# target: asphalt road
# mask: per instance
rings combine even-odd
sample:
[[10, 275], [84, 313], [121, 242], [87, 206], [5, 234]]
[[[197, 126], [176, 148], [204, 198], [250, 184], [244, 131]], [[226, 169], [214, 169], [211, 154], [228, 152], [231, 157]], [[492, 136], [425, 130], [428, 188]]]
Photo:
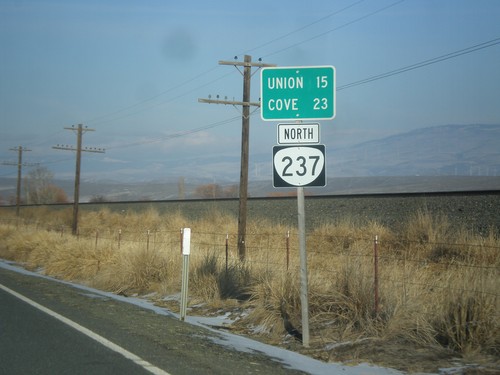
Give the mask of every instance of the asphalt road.
[[0, 351], [1, 355], [0, 368], [0, 374], [109, 374], [113, 373], [130, 374], [148, 374], [149, 372], [117, 353], [101, 345], [97, 342], [15, 297], [0, 289], [0, 303], [2, 307], [0, 311]]
[[262, 354], [238, 352], [216, 344], [217, 333], [182, 322], [172, 317], [160, 315], [149, 310], [48, 279], [23, 274], [0, 268], [0, 301], [0, 374], [145, 374], [152, 373], [132, 360], [100, 343], [6, 291], [9, 289], [100, 336], [158, 369], [168, 374], [297, 374], [301, 372], [283, 368], [281, 364]]

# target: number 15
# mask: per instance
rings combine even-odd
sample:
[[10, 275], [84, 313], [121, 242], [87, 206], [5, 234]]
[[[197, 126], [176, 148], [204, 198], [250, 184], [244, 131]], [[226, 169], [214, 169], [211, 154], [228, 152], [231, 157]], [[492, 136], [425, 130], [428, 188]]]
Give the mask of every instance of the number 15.
[[328, 77], [326, 76], [319, 76], [317, 77], [316, 78], [317, 88], [324, 88], [328, 87]]

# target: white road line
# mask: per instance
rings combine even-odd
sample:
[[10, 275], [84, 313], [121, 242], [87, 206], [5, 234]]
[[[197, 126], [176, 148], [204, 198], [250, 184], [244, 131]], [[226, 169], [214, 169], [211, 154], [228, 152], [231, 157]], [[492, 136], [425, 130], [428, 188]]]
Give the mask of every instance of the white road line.
[[45, 307], [5, 286], [0, 283], [0, 289], [1, 289], [45, 313], [55, 318], [71, 327], [98, 342], [104, 346], [118, 353], [142, 367], [148, 371], [156, 375], [170, 375], [169, 373], [155, 366], [123, 348], [90, 330], [67, 318]]

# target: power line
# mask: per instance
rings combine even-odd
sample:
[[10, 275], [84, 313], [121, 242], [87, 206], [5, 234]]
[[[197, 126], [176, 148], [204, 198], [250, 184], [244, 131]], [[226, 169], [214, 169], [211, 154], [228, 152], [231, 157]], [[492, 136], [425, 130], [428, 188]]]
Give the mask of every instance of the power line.
[[337, 91], [339, 91], [353, 87], [371, 82], [409, 71], [424, 67], [433, 64], [454, 58], [500, 44], [500, 38], [497, 38], [469, 47], [426, 60], [381, 74], [370, 77], [337, 87]]
[[50, 161], [41, 162], [40, 164], [48, 165], [49, 164], [55, 164], [69, 161], [73, 161], [73, 158], [64, 158], [62, 159], [58, 159]]
[[17, 173], [18, 172], [8, 172], [10, 173], [0, 174], [0, 178], [1, 177], [11, 176]]
[[245, 53], [242, 53], [242, 55], [246, 53], [247, 54], [255, 50], [262, 48], [296, 33], [327, 19], [345, 11], [366, 0], [359, 0], [341, 9], [328, 14], [325, 16], [317, 20], [289, 32], [278, 37], [246, 51]]
[[235, 117], [233, 117], [213, 123], [197, 128], [179, 132], [159, 137], [155, 137], [154, 139], [150, 139], [131, 143], [125, 144], [109, 147], [107, 147], [108, 150], [113, 149], [119, 149], [138, 146], [162, 142], [168, 140], [177, 138], [192, 134], [213, 128], [223, 125], [228, 124], [240, 119], [240, 115]]
[[274, 52], [263, 56], [263, 57], [267, 57], [272, 56], [290, 49], [297, 46], [318, 38], [353, 24], [363, 20], [379, 13], [397, 5], [405, 1], [406, 0], [399, 0], [379, 9], [344, 24], [337, 27], [304, 40], [293, 44], [289, 46]]
[[175, 100], [188, 94], [192, 92], [224, 78], [228, 75], [228, 73], [207, 83], [184, 93], [168, 100], [142, 109], [135, 112], [131, 113], [115, 118], [107, 120], [104, 120], [105, 118], [110, 117], [140, 106], [144, 104], [152, 101], [162, 96], [186, 85], [213, 71], [219, 67], [216, 66], [189, 79], [160, 93], [150, 97], [131, 105], [125, 107], [110, 113], [99, 116], [87, 121], [87, 123], [97, 123], [101, 124], [106, 122], [115, 121], [144, 111], [155, 107], [161, 104]]

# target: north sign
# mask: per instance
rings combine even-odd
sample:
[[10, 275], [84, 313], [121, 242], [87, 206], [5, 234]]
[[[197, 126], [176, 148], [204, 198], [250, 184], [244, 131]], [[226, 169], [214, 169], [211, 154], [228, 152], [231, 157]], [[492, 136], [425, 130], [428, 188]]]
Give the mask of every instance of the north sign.
[[277, 136], [277, 140], [278, 144], [292, 144], [296, 145], [303, 144], [318, 144], [320, 136], [319, 135], [319, 123], [311, 123], [305, 124], [299, 123], [301, 124], [278, 124], [277, 129], [278, 133]]
[[303, 120], [332, 120], [335, 116], [335, 68], [331, 66], [312, 66], [308, 67], [269, 67], [261, 69], [261, 116], [264, 121]]
[[273, 146], [273, 187], [321, 187], [326, 186], [325, 149], [325, 145], [312, 145], [308, 146]]

